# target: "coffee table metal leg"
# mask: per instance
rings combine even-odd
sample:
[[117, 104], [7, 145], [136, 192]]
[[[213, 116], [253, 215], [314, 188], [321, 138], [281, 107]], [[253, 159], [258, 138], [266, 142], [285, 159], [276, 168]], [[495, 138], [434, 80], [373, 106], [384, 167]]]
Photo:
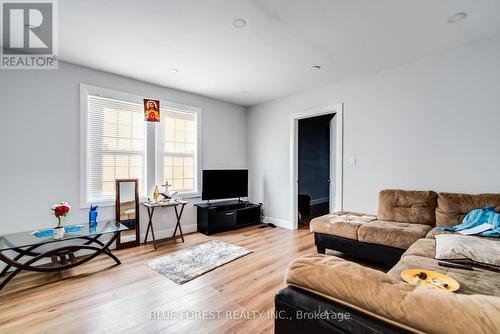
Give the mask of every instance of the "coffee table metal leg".
[[[12, 260], [16, 262], [25, 256], [36, 256], [40, 254], [41, 253], [31, 252], [35, 249], [41, 246], [42, 245], [34, 245], [26, 249], [16, 248], [15, 248], [11, 250], [20, 253]], [[4, 268], [0, 274], [0, 277], [3, 277], [8, 271], [12, 266], [8, 263]]]
[[8, 276], [1, 282], [0, 286], [0, 290], [2, 290], [8, 282], [23, 270], [23, 267], [17, 267], [14, 271], [9, 274], [9, 276]]

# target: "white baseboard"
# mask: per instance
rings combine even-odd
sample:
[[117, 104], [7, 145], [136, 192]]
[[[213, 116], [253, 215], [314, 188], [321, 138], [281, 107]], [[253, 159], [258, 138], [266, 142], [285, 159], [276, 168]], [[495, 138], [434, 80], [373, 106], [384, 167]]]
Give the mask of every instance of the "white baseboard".
[[292, 223], [291, 225], [289, 221], [268, 217], [266, 217], [268, 216], [264, 217], [264, 223], [271, 223], [279, 227], [285, 228], [288, 229], [293, 229]]

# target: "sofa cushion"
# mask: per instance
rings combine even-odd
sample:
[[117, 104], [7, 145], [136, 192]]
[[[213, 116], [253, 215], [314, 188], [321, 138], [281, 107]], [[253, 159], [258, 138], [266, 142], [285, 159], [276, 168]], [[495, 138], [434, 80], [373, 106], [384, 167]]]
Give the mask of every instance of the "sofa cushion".
[[310, 228], [311, 232], [328, 234], [350, 239], [357, 240], [357, 232], [360, 226], [365, 223], [376, 220], [375, 216], [352, 212], [342, 211], [315, 218], [310, 223]]
[[412, 223], [406, 223], [377, 220], [361, 225], [358, 230], [358, 240], [364, 242], [377, 244], [394, 247], [402, 249], [406, 249], [419, 239], [425, 237], [428, 231], [432, 229], [432, 226]]
[[469, 194], [447, 193], [439, 193], [438, 198], [438, 205], [436, 209], [436, 225], [448, 227], [460, 224], [467, 213], [474, 209], [481, 208], [488, 205], [494, 207], [497, 212], [500, 212], [500, 194]]
[[312, 292], [361, 311], [404, 326], [429, 333], [462, 333], [465, 327], [469, 333], [495, 333], [500, 326], [500, 298], [491, 296], [457, 294], [440, 291], [424, 286], [417, 287], [395, 280], [385, 273], [331, 256], [325, 255], [309, 255], [298, 258], [292, 262], [286, 276], [287, 283]]
[[426, 238], [430, 239], [434, 239], [436, 235], [447, 234], [456, 234], [456, 232], [446, 231], [442, 231], [437, 228], [439, 227], [434, 227], [429, 231], [425, 237]]
[[[454, 268], [439, 266], [437, 260], [427, 257], [411, 255], [404, 255], [401, 259], [388, 273], [393, 279], [403, 281], [400, 276], [401, 272], [407, 269], [425, 269], [435, 271], [450, 276], [459, 282], [460, 288], [456, 293], [467, 294], [479, 294], [496, 296], [500, 298], [500, 273], [495, 271], [477, 267], [474, 267], [472, 271]], [[428, 240], [435, 242], [429, 239], [425, 239]]]
[[435, 225], [435, 210], [437, 203], [437, 194], [432, 191], [418, 191], [396, 190], [382, 190], [379, 194], [379, 204], [377, 217], [381, 220], [432, 225]]
[[430, 239], [419, 239], [414, 243], [403, 253], [402, 257], [409, 255], [417, 256], [421, 256], [430, 258], [434, 258], [435, 254], [435, 244], [434, 240]]
[[399, 274], [404, 270], [414, 268], [419, 268], [431, 270], [445, 274], [457, 280], [461, 286], [457, 293], [472, 294], [481, 294], [494, 295], [500, 297], [500, 272], [496, 272], [485, 268], [480, 268], [474, 267], [474, 271], [439, 266], [438, 261], [434, 259], [436, 252], [436, 242], [432, 239], [427, 238], [425, 239], [420, 239], [408, 248], [406, 252], [402, 255], [401, 259], [387, 274], [397, 281], [403, 281]]

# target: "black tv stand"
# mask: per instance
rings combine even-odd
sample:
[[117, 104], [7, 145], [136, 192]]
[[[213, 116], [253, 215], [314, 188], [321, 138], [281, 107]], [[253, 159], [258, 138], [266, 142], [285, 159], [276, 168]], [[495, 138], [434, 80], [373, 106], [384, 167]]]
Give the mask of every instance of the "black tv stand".
[[261, 211], [260, 204], [255, 204], [239, 200], [237, 200], [195, 204], [197, 208], [197, 226], [198, 232], [208, 235], [260, 223], [260, 215]]

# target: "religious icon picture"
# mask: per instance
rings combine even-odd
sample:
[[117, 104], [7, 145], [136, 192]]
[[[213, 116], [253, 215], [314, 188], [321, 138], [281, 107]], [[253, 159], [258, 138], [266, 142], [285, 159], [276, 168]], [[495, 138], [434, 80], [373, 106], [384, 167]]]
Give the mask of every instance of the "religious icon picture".
[[144, 109], [145, 121], [152, 122], [160, 122], [160, 100], [144, 99]]

